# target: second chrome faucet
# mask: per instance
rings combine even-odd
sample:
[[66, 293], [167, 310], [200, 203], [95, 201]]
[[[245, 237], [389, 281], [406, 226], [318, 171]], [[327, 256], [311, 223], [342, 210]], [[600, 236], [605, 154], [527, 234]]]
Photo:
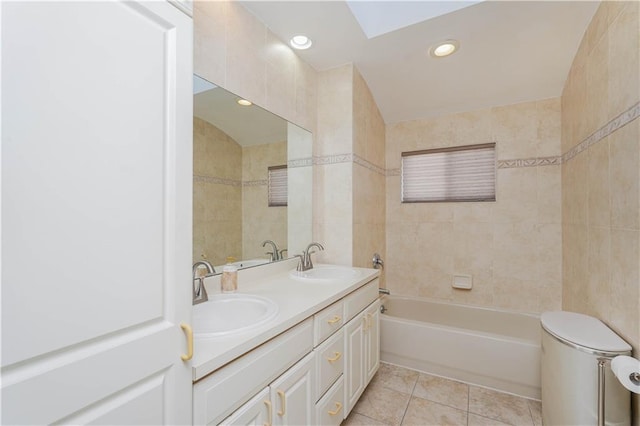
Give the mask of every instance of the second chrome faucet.
[[301, 258], [297, 268], [298, 271], [305, 271], [313, 268], [313, 264], [310, 255], [316, 252], [310, 250], [315, 247], [320, 250], [324, 250], [324, 248], [321, 244], [316, 242], [313, 242], [307, 246], [306, 250], [303, 251], [302, 255], [296, 255]]

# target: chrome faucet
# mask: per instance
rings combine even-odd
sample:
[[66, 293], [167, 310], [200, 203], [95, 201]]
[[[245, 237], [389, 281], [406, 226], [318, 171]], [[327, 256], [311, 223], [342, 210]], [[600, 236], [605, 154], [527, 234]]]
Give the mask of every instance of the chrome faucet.
[[300, 258], [300, 262], [297, 268], [298, 271], [305, 271], [313, 268], [312, 261], [310, 255], [316, 252], [310, 252], [311, 248], [316, 247], [320, 250], [324, 250], [324, 248], [321, 244], [316, 242], [312, 242], [303, 252]]
[[266, 240], [262, 242], [262, 247], [264, 247], [268, 244], [272, 245], [272, 252], [265, 253], [270, 255], [270, 260], [273, 262], [281, 259], [281, 254], [280, 254], [278, 249], [276, 243], [271, 240]]
[[204, 284], [204, 279], [206, 276], [197, 277], [196, 275], [199, 266], [205, 266], [207, 270], [207, 275], [214, 274], [215, 270], [213, 266], [206, 260], [196, 261], [193, 265], [192, 272], [193, 281], [192, 284], [192, 304], [194, 305], [208, 301], [208, 296]]

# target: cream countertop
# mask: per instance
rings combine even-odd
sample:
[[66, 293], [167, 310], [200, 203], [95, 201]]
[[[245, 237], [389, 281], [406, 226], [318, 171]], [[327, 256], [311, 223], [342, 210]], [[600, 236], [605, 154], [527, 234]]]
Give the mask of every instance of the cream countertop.
[[[291, 278], [288, 273], [296, 267], [299, 259], [295, 258], [284, 261], [238, 271], [238, 293], [254, 294], [269, 298], [275, 302], [279, 308], [277, 316], [269, 322], [250, 330], [229, 336], [210, 338], [194, 338], [194, 355], [192, 361], [193, 382], [199, 380], [231, 361], [248, 352], [297, 324], [379, 276], [380, 271], [366, 268], [352, 268], [360, 271], [360, 276], [352, 279], [320, 283], [316, 282], [302, 282]], [[220, 293], [220, 274], [205, 279], [205, 287], [210, 295]]]

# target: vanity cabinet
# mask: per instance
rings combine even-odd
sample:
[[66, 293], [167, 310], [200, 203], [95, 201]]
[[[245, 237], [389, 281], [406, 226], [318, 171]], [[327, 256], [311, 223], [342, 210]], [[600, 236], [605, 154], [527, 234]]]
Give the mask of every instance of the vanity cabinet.
[[194, 384], [193, 393], [194, 424], [255, 425], [339, 425], [351, 409], [377, 370], [379, 363], [379, 324], [378, 279], [374, 279], [348, 295], [271, 340], [261, 345]]

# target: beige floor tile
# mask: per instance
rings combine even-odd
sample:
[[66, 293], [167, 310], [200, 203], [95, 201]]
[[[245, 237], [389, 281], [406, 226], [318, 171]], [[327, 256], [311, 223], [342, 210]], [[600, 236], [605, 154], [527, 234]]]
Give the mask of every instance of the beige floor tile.
[[457, 425], [462, 426], [467, 426], [467, 412], [420, 398], [412, 397], [403, 420], [402, 425], [431, 426]]
[[532, 418], [533, 420], [534, 426], [542, 426], [542, 411], [541, 401], [527, 400], [531, 413]]
[[381, 422], [363, 415], [356, 413], [352, 411], [345, 421], [340, 425], [345, 426], [386, 426], [386, 423]]
[[371, 383], [360, 398], [353, 410], [354, 413], [360, 414], [385, 423], [389, 425], [400, 425], [411, 395], [390, 389], [374, 383]]
[[414, 396], [456, 408], [465, 411], [468, 409], [468, 395], [469, 385], [451, 380], [424, 374], [420, 374], [413, 393]]
[[480, 416], [472, 413], [468, 413], [468, 426], [494, 426], [509, 425], [498, 420]]
[[401, 367], [392, 365], [391, 364], [381, 363], [378, 371], [372, 380], [372, 383], [394, 390], [405, 393], [410, 394], [412, 393], [419, 375], [418, 372]]
[[528, 403], [526, 399], [475, 386], [470, 386], [469, 391], [469, 412], [514, 425], [523, 426], [531, 426], [533, 423]]

